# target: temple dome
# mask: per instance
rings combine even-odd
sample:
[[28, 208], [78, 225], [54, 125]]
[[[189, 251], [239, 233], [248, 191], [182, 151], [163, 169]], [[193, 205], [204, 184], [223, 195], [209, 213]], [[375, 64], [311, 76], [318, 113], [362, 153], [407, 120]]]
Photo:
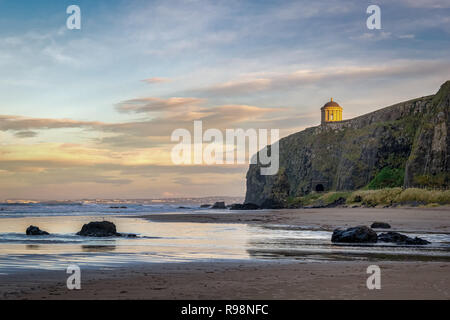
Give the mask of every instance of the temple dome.
[[343, 109], [339, 104], [333, 101], [333, 98], [331, 98], [330, 101], [325, 104], [321, 109], [321, 123], [334, 122], [342, 121], [342, 117]]
[[333, 107], [339, 107], [340, 109], [340, 105], [334, 101], [333, 101], [332, 97], [331, 100], [325, 104], [322, 108]]

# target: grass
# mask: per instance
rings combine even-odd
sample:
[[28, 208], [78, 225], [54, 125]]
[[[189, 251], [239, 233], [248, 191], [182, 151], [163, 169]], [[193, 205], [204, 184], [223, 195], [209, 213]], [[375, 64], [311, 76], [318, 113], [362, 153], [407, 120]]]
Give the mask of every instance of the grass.
[[302, 197], [289, 197], [288, 204], [293, 207], [298, 206], [312, 206], [329, 205], [341, 198], [345, 199], [346, 205], [356, 205], [373, 207], [378, 206], [407, 205], [422, 205], [430, 207], [435, 207], [441, 205], [450, 205], [450, 190], [443, 191], [437, 190], [430, 190], [414, 188], [403, 189], [399, 187], [394, 188], [387, 188], [376, 190], [362, 190], [343, 192], [312, 193]]
[[405, 172], [404, 168], [396, 168], [384, 167], [374, 178], [367, 186], [368, 189], [376, 189], [389, 188], [400, 187], [403, 185]]
[[288, 204], [292, 206], [299, 205], [305, 206], [318, 205], [326, 205], [331, 204], [341, 198], [347, 199], [350, 196], [351, 192], [336, 192], [316, 193], [314, 192], [302, 197], [292, 197], [288, 199]]
[[443, 191], [435, 190], [428, 190], [413, 188], [409, 188], [411, 189], [406, 189], [397, 197], [396, 201], [399, 203], [406, 203], [415, 201], [420, 202], [426, 204], [430, 204], [434, 203], [439, 204], [450, 204], [450, 190]]

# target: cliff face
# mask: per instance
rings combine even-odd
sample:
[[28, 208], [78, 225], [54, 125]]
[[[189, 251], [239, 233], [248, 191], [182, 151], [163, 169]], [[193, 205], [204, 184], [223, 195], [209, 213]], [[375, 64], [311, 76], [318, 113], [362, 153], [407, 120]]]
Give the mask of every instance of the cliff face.
[[247, 185], [246, 202], [271, 207], [283, 207], [289, 197], [302, 196], [314, 190], [352, 190], [364, 187], [385, 167], [405, 169], [404, 185], [408, 187], [419, 185], [449, 185], [449, 125], [450, 81], [446, 81], [437, 94], [404, 102], [349, 120], [312, 127], [284, 138], [280, 140], [280, 170], [276, 176], [261, 176], [259, 165], [251, 165], [247, 173]]

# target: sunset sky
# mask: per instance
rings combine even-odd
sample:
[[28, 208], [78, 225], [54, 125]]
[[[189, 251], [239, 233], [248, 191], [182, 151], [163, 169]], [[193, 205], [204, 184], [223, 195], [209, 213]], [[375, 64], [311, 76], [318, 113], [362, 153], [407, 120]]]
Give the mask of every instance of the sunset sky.
[[[344, 108], [344, 120], [405, 100], [435, 93], [443, 82], [450, 79], [450, 0], [360, 1], [201, 1], [146, 1], [130, 0], [48, 1], [0, 0], [0, 199], [156, 198], [161, 197], [244, 195], [246, 165], [203, 165], [177, 166], [172, 164], [170, 135], [177, 127], [192, 130], [194, 120], [203, 120], [204, 128], [278, 128], [282, 137], [320, 123], [320, 107], [332, 97]], [[382, 30], [368, 30], [366, 9], [372, 3], [381, 7]], [[68, 30], [66, 8], [72, 4], [81, 6], [82, 30]]]

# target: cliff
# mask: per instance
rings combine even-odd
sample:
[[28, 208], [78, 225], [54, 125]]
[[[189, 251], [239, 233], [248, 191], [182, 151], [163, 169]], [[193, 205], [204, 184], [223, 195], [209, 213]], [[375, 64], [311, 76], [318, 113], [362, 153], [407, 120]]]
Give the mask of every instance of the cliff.
[[247, 175], [247, 190], [245, 202], [258, 204], [264, 207], [284, 207], [290, 197], [304, 196], [312, 191], [331, 190], [353, 190], [365, 187], [378, 176], [384, 167], [402, 173], [401, 180], [404, 187], [420, 186], [449, 187], [449, 125], [450, 81], [446, 81], [441, 87], [437, 94], [411, 100], [393, 105], [356, 118], [335, 123], [329, 123], [307, 129], [284, 138], [279, 141], [280, 155], [280, 168], [277, 175], [269, 176], [260, 175], [260, 165], [250, 165]]

